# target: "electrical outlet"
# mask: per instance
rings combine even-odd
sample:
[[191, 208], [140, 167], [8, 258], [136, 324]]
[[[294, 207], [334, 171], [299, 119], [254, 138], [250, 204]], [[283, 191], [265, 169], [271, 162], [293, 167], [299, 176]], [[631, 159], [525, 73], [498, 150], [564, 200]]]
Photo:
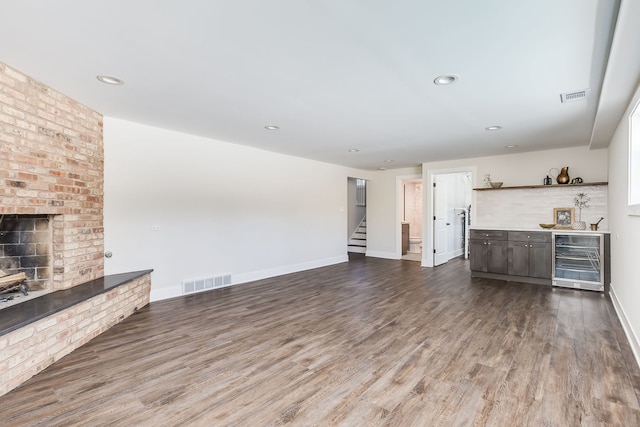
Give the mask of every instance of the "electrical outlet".
[[160, 225], [152, 225], [151, 228], [152, 231], [160, 231]]

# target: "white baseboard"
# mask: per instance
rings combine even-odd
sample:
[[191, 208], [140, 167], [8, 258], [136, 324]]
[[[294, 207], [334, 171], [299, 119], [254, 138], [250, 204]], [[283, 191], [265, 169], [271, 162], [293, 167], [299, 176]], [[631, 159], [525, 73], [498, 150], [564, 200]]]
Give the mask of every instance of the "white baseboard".
[[615, 310], [621, 323], [634, 355], [637, 364], [640, 368], [640, 342], [631, 324], [628, 319], [623, 307], [618, 298], [614, 290], [614, 288], [611, 284], [609, 293]]
[[232, 285], [240, 284], [273, 277], [312, 269], [337, 264], [344, 262], [348, 262], [348, 256], [345, 252], [345, 255], [336, 257], [322, 259], [296, 264], [284, 266], [247, 273], [232, 275]]
[[464, 251], [462, 248], [451, 252], [450, 251], [448, 255], [449, 259], [452, 259], [460, 256], [463, 255]]
[[374, 251], [367, 250], [366, 252], [366, 256], [368, 257], [372, 257], [397, 260], [402, 258], [399, 256], [395, 253], [394, 252]]
[[168, 287], [157, 289], [153, 289], [153, 282], [152, 287], [150, 294], [150, 302], [159, 301], [172, 298], [177, 297], [182, 295], [181, 291], [181, 287], [180, 285], [173, 287]]
[[[345, 252], [345, 256], [321, 259], [308, 262], [262, 270], [248, 273], [232, 275], [232, 283], [226, 287], [287, 274], [341, 263], [348, 262], [348, 256]], [[153, 284], [149, 301], [153, 302], [183, 296], [181, 284], [179, 285], [157, 289], [153, 289]]]

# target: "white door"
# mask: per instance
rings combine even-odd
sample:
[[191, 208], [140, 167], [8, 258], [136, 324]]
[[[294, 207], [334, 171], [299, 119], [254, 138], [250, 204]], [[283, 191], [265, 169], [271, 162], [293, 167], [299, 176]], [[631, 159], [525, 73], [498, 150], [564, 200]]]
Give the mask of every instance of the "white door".
[[448, 228], [449, 224], [447, 221], [447, 195], [446, 182], [441, 179], [436, 174], [435, 179], [435, 185], [433, 190], [434, 200], [434, 214], [435, 218], [434, 223], [434, 267], [445, 263], [449, 260], [448, 255], [448, 237]]

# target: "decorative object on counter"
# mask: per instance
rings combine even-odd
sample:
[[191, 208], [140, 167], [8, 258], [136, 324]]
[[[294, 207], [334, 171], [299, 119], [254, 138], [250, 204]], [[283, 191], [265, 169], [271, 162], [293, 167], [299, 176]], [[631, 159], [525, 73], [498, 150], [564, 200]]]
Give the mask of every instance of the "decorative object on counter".
[[577, 221], [572, 223], [572, 227], [570, 227], [574, 230], [586, 230], [586, 223], [583, 221]]
[[490, 188], [491, 188], [491, 181], [490, 174], [485, 174], [484, 176], [484, 180], [483, 180], [485, 187]]
[[[559, 170], [556, 168], [551, 168], [548, 173], [548, 176], [554, 177], [558, 175], [559, 174]], [[553, 184], [553, 181], [550, 183]], [[552, 178], [552, 180], [554, 179], [556, 178]]]
[[574, 221], [572, 224], [572, 228], [575, 230], [586, 230], [586, 223], [581, 220], [581, 214], [582, 208], [586, 208], [589, 207], [588, 203], [590, 199], [586, 193], [578, 193], [574, 198], [574, 204], [578, 209], [579, 213], [578, 217], [578, 221]]
[[548, 174], [543, 180], [543, 184], [546, 185], [552, 185], [552, 179]]
[[544, 224], [540, 223], [539, 226], [544, 229], [551, 229], [556, 227], [556, 224]]
[[554, 208], [554, 221], [556, 229], [571, 229], [574, 221], [574, 208]]
[[583, 179], [581, 177], [577, 177], [573, 179], [572, 179], [570, 183], [573, 184], [581, 184], [583, 183]]
[[500, 188], [503, 184], [503, 182], [491, 182], [490, 184], [492, 188]]
[[557, 176], [556, 180], [558, 184], [568, 184], [570, 180], [570, 178], [568, 172], [568, 167], [563, 167], [560, 172], [561, 173]]
[[598, 226], [600, 222], [605, 218], [603, 217], [601, 217], [596, 223], [592, 223], [590, 224], [590, 228], [592, 231], [596, 231], [598, 230]]

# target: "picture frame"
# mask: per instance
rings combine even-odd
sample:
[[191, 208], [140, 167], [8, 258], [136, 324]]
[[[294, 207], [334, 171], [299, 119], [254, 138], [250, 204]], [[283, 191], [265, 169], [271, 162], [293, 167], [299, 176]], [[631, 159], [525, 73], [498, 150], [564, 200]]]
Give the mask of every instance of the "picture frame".
[[554, 224], [556, 229], [571, 229], [573, 223], [575, 219], [575, 215], [574, 208], [554, 208]]

